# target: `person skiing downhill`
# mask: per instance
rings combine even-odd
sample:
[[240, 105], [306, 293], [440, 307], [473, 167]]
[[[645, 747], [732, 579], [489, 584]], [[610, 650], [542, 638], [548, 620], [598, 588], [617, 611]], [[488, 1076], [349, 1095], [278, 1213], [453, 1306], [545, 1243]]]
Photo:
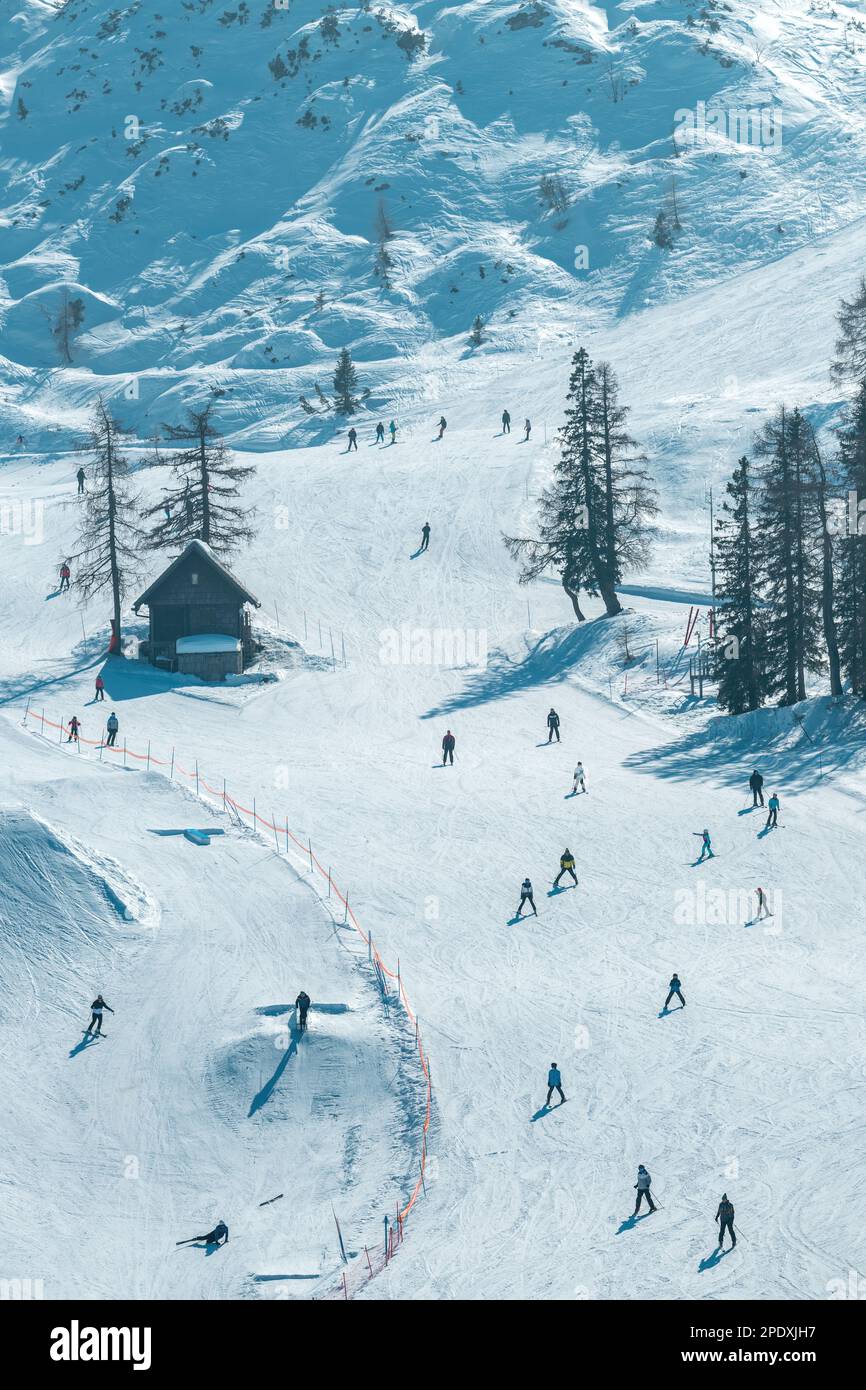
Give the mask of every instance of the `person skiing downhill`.
[[534, 903], [533, 890], [530, 879], [528, 877], [523, 880], [520, 891], [520, 903], [515, 915], [519, 918], [522, 916], [524, 904], [528, 901], [532, 908], [533, 914], [537, 916], [537, 911]]
[[531, 431], [531, 422], [529, 418], [525, 418], [524, 427], [525, 433], [523, 442], [528, 442], [530, 437]]
[[443, 437], [448, 424], [443, 414], [438, 422], [439, 428], [439, 433], [438, 438], [440, 441]]
[[443, 766], [449, 761], [453, 766], [454, 758], [455, 737], [449, 729], [443, 738], [442, 743], [443, 754], [442, 761]]
[[353, 450], [357, 451], [358, 447], [357, 440], [357, 430], [353, 427], [348, 430], [348, 444], [347, 453]]
[[674, 995], [677, 996], [682, 1007], [685, 1007], [685, 1001], [681, 991], [681, 983], [677, 974], [674, 973], [669, 984], [669, 992], [665, 1001], [664, 1007], [664, 1011], [667, 1011], [670, 1002]]
[[59, 592], [61, 593], [70, 588], [71, 573], [68, 561], [64, 561], [61, 566], [59, 571], [60, 581]]
[[764, 828], [777, 828], [777, 817], [780, 806], [779, 799], [777, 793], [773, 792], [769, 799], [768, 806], [768, 817]]
[[753, 808], [759, 805], [763, 808], [764, 802], [762, 789], [764, 781], [763, 777], [755, 768], [749, 779], [749, 787], [753, 795]]
[[391, 444], [394, 445], [396, 441], [396, 437], [397, 429], [395, 421], [392, 419], [389, 424], [389, 429], [391, 437]]
[[380, 421], [377, 423], [376, 430], [376, 442], [380, 444], [384, 444], [385, 434], [385, 428], [384, 423]]
[[301, 1031], [305, 1031], [307, 1024], [307, 1016], [311, 1001], [309, 996], [302, 990], [297, 997], [295, 1002], [295, 1006], [298, 1012], [298, 1024]]
[[76, 476], [78, 485], [78, 495], [85, 493], [85, 483], [86, 473], [82, 465], [77, 472]]
[[85, 1036], [91, 1035], [95, 1032], [97, 1035], [101, 1034], [103, 1011], [107, 1009], [111, 1013], [115, 1012], [105, 1001], [103, 997], [100, 993], [92, 1003], [91, 1008], [91, 1020], [85, 1032]]
[[68, 733], [67, 743], [74, 741], [78, 743], [80, 724], [77, 716], [73, 716], [69, 723], [69, 735]]
[[105, 689], [104, 680], [101, 674], [97, 674], [95, 681], [95, 701], [104, 701], [105, 697]]
[[507, 409], [502, 412], [502, 434], [510, 433], [510, 428], [511, 418]]
[[221, 1243], [223, 1244], [228, 1243], [229, 1235], [229, 1231], [226, 1223], [221, 1219], [217, 1225], [211, 1232], [182, 1241], [176, 1242], [177, 1246], [187, 1243], [193, 1244], [204, 1243], [209, 1246], [213, 1245], [218, 1247]]
[[563, 1092], [561, 1081], [561, 1074], [557, 1066], [556, 1062], [551, 1062], [548, 1078], [548, 1093], [545, 1105], [549, 1106], [553, 1092], [556, 1090], [560, 1097], [560, 1103], [565, 1103], [566, 1099]]
[[579, 786], [582, 793], [586, 793], [585, 778], [583, 764], [579, 760], [574, 772], [574, 776], [573, 793], [577, 793]]
[[652, 1198], [650, 1190], [651, 1184], [651, 1176], [643, 1165], [639, 1165], [637, 1177], [637, 1181], [634, 1186], [637, 1191], [637, 1197], [634, 1213], [636, 1217], [640, 1209], [642, 1199], [646, 1197], [651, 1213], [657, 1210]]
[[731, 1235], [731, 1250], [736, 1246], [736, 1236], [733, 1225], [735, 1213], [734, 1207], [728, 1198], [726, 1193], [723, 1193], [715, 1218], [719, 1225], [719, 1249], [722, 1249], [725, 1230]]
[[420, 548], [421, 551], [425, 551], [428, 549], [431, 529], [429, 522], [425, 522], [422, 528], [422, 542]]
[[759, 920], [773, 915], [769, 910], [766, 895], [762, 887], [758, 886], [756, 890], [757, 898], [757, 908], [755, 920]]
[[705, 829], [701, 832], [693, 832], [693, 835], [702, 840], [701, 852], [697, 862], [700, 863], [706, 858], [715, 857], [711, 845], [709, 830]]
[[107, 735], [106, 746], [111, 747], [115, 746], [119, 726], [119, 722], [115, 713], [112, 711], [107, 721]]
[[568, 872], [571, 876], [576, 886], [578, 885], [578, 881], [575, 871], [575, 862], [570, 850], [566, 848], [563, 853], [560, 860], [560, 870], [553, 883], [553, 887], [556, 888], [564, 873]]
[[549, 744], [552, 740], [555, 733], [556, 741], [560, 742], [560, 735], [559, 731], [560, 725], [560, 719], [555, 709], [551, 708], [547, 717], [547, 724], [549, 732], [548, 739]]

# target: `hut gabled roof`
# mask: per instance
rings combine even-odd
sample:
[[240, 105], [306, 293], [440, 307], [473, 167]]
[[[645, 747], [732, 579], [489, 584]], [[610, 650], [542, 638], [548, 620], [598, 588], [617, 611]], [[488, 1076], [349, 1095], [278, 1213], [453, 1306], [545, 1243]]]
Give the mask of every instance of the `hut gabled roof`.
[[158, 591], [181, 563], [192, 554], [199, 556], [204, 564], [208, 565], [220, 575], [236, 592], [240, 601], [249, 603], [256, 607], [261, 607], [260, 601], [240, 583], [206, 543], [198, 539], [193, 539], [168, 567], [145, 591], [133, 604], [133, 610], [137, 613], [140, 606], [145, 604], [150, 605], [153, 596], [158, 595]]

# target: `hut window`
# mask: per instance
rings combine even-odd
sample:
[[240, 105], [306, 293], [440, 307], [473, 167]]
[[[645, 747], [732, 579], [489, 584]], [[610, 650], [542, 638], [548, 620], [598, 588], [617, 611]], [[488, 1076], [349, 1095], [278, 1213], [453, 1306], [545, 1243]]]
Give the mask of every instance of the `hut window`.
[[197, 572], [193, 572], [191, 575], [191, 581], [192, 585], [197, 585], [199, 577]]

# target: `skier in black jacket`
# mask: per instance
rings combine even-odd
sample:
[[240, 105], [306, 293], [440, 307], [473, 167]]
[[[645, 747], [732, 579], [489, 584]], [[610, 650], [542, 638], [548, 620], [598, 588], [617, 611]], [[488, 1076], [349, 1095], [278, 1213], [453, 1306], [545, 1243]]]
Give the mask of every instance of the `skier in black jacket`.
[[547, 724], [549, 732], [548, 742], [549, 744], [552, 740], [555, 733], [557, 742], [561, 741], [559, 732], [560, 722], [559, 716], [552, 707], [547, 717]]
[[295, 1005], [298, 1012], [298, 1020], [300, 1031], [306, 1030], [307, 1020], [307, 1015], [311, 1002], [310, 998], [303, 989], [296, 998]]
[[762, 789], [764, 781], [763, 776], [755, 769], [751, 775], [749, 781], [749, 787], [753, 794], [753, 807], [764, 806], [764, 801]]
[[667, 1010], [673, 996], [676, 995], [680, 1001], [682, 1007], [685, 1007], [685, 1001], [681, 991], [681, 983], [677, 974], [674, 973], [669, 984], [669, 992], [665, 1001], [664, 1009]]
[[228, 1243], [229, 1235], [228, 1227], [224, 1221], [220, 1220], [216, 1227], [209, 1233], [190, 1238], [187, 1240], [177, 1242], [178, 1245], [189, 1243], [203, 1243], [218, 1246], [222, 1243]]
[[455, 737], [449, 729], [443, 738], [442, 742], [443, 756], [442, 760], [443, 766], [449, 761], [453, 766], [454, 758]]
[[92, 1003], [91, 1008], [92, 1014], [90, 1023], [85, 1031], [85, 1036], [92, 1035], [93, 1032], [97, 1035], [101, 1034], [103, 1010], [107, 1009], [110, 1012], [115, 1012], [105, 1001], [100, 993]]
[[736, 1236], [733, 1225], [735, 1212], [733, 1204], [729, 1200], [726, 1193], [723, 1193], [715, 1218], [719, 1224], [719, 1248], [722, 1249], [725, 1230], [727, 1229], [731, 1237], [731, 1249], [736, 1246]]

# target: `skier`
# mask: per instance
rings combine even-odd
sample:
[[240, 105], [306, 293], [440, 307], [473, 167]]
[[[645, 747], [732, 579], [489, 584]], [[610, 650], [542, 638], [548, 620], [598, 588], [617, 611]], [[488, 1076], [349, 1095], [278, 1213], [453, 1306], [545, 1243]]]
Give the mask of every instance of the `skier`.
[[653, 1202], [650, 1190], [651, 1184], [651, 1176], [643, 1165], [639, 1165], [636, 1184], [634, 1186], [638, 1194], [634, 1214], [636, 1217], [639, 1211], [642, 1199], [645, 1195], [651, 1213], [658, 1210]]
[[735, 1212], [733, 1205], [727, 1197], [727, 1193], [723, 1193], [715, 1218], [719, 1224], [719, 1248], [722, 1249], [725, 1230], [730, 1234], [732, 1250], [736, 1245], [736, 1236], [733, 1225]]
[[197, 1236], [184, 1241], [177, 1242], [178, 1245], [189, 1243], [194, 1244], [203, 1243], [218, 1246], [222, 1243], [227, 1243], [229, 1238], [229, 1232], [226, 1223], [221, 1219], [215, 1228], [210, 1232], [206, 1234]]
[[507, 409], [502, 412], [502, 434], [510, 433], [510, 425], [511, 419], [510, 414]]
[[24, 448], [25, 444], [25, 440], [23, 434], [19, 433], [16, 439], [16, 448], [20, 450]]
[[395, 421], [392, 419], [389, 424], [389, 430], [391, 437], [391, 444], [394, 445], [396, 441], [396, 435], [397, 429]]
[[60, 584], [59, 591], [61, 593], [70, 588], [71, 573], [68, 561], [64, 561], [61, 566], [59, 571], [60, 579]]
[[77, 472], [78, 494], [83, 494], [85, 491], [85, 483], [86, 473], [82, 465]]
[[753, 794], [753, 808], [759, 805], [763, 808], [764, 802], [762, 789], [764, 781], [763, 777], [756, 768], [751, 775], [749, 781], [749, 787]]
[[358, 446], [357, 443], [357, 430], [353, 427], [348, 430], [348, 447], [347, 452], [354, 450], [357, 451]]
[[385, 428], [384, 423], [380, 421], [377, 423], [376, 430], [376, 442], [379, 444], [384, 444], [385, 434]]
[[420, 548], [421, 551], [426, 551], [429, 545], [430, 531], [431, 530], [429, 522], [425, 522], [422, 528], [422, 542]]
[[443, 767], [449, 759], [452, 766], [454, 758], [455, 737], [449, 729], [443, 738], [442, 742], [443, 756], [442, 761]]
[[528, 442], [530, 437], [531, 429], [531, 422], [529, 418], [526, 418], [524, 424], [525, 434], [523, 442]]
[[445, 430], [447, 427], [447, 422], [443, 414], [438, 422], [439, 426], [439, 432], [438, 439], [440, 440], [443, 438]]
[[538, 916], [534, 901], [532, 885], [528, 877], [523, 880], [520, 891], [520, 903], [515, 915], [519, 918], [522, 917], [524, 904], [528, 901], [533, 910], [533, 914]]
[[773, 792], [769, 799], [768, 806], [769, 813], [766, 823], [765, 828], [777, 828], [777, 817], [780, 806], [779, 799], [777, 793]]
[[305, 1031], [307, 1023], [307, 1015], [311, 1002], [309, 997], [303, 989], [297, 997], [295, 1002], [295, 1006], [298, 1011], [298, 1021], [300, 1030]]
[[703, 862], [704, 858], [715, 857], [711, 845], [709, 830], [705, 829], [701, 832], [692, 832], [696, 837], [702, 839], [701, 853], [697, 862]]
[[555, 733], [557, 742], [561, 741], [559, 732], [560, 722], [559, 716], [552, 707], [547, 717], [547, 724], [549, 732], [548, 743], [551, 742]]
[[70, 721], [69, 726], [69, 734], [67, 739], [67, 743], [74, 741], [78, 744], [78, 738], [80, 726], [80, 722], [76, 716], [73, 716]]
[[569, 872], [576, 886], [578, 885], [578, 881], [575, 871], [575, 861], [570, 851], [567, 847], [563, 853], [560, 860], [560, 870], [553, 883], [555, 889], [558, 885], [560, 880], [564, 873]]
[[574, 778], [573, 793], [577, 793], [579, 786], [582, 793], [586, 793], [584, 768], [582, 762], [579, 761], [574, 772]]
[[669, 984], [669, 992], [665, 1001], [664, 1010], [667, 1011], [669, 1003], [675, 994], [678, 998], [681, 1005], [685, 1008], [685, 1001], [681, 991], [681, 983], [677, 974], [674, 973]]
[[107, 730], [108, 736], [106, 742], [106, 746], [111, 747], [115, 746], [119, 725], [116, 714], [112, 711], [107, 720]]
[[95, 700], [100, 701], [104, 701], [105, 697], [105, 689], [103, 677], [98, 673], [95, 680]]
[[100, 1036], [102, 1024], [103, 1012], [106, 1008], [111, 1013], [115, 1012], [104, 1000], [100, 992], [91, 1005], [92, 1016], [88, 1027], [85, 1031], [85, 1037], [94, 1033]]
[[551, 1062], [548, 1078], [548, 1092], [545, 1104], [549, 1106], [554, 1089], [559, 1093], [560, 1099], [560, 1103], [565, 1103], [566, 1099], [564, 1095], [561, 1083], [561, 1074], [557, 1066], [556, 1062]]
[[755, 920], [759, 920], [773, 915], [769, 910], [766, 895], [762, 887], [758, 886], [756, 890], [757, 896], [757, 910]]

